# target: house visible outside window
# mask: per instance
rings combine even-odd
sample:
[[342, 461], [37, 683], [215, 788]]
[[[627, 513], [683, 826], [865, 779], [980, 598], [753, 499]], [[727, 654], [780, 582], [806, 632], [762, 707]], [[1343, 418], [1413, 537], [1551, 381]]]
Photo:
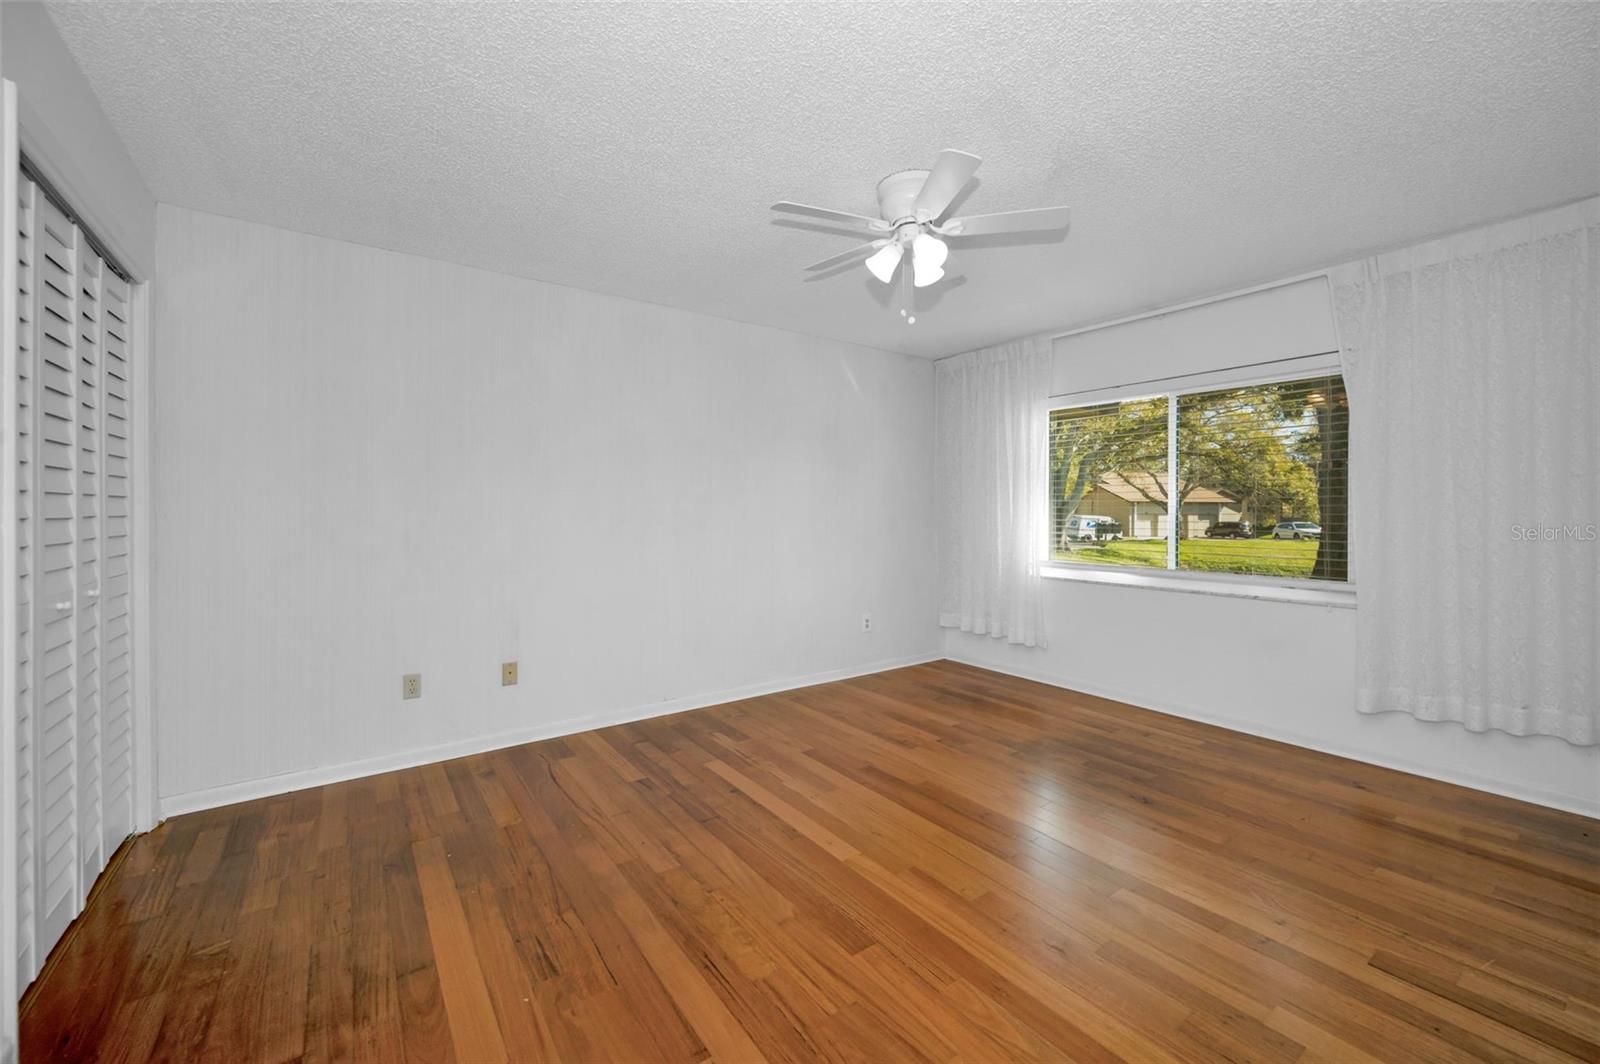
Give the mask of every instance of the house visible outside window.
[[1063, 408], [1051, 412], [1051, 555], [1055, 561], [1075, 565], [1176, 569], [1294, 580], [1344, 581], [1348, 579], [1348, 403], [1341, 376], [1334, 375]]

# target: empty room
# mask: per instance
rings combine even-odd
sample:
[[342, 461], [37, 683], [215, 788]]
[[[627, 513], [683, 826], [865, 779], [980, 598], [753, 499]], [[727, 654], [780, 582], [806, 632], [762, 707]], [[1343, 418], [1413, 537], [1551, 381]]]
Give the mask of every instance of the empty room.
[[748, 1064], [760, 1062], [1600, 1062], [1600, 3], [410, 2], [0, 1], [0, 1062]]

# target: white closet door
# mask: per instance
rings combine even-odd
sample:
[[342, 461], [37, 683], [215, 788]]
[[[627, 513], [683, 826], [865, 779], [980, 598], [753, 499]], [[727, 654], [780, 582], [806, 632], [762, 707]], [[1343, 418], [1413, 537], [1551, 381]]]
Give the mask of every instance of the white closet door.
[[132, 830], [134, 794], [130, 633], [129, 471], [129, 287], [99, 255], [63, 209], [25, 176], [19, 181], [17, 290], [17, 691], [18, 847], [17, 964], [22, 986], [31, 980], [82, 904], [110, 855]]
[[130, 501], [131, 495], [130, 443], [131, 435], [130, 412], [131, 378], [129, 363], [131, 292], [127, 282], [108, 269], [102, 274], [101, 299], [102, 408], [99, 609], [99, 695], [101, 702], [101, 792], [104, 857], [108, 858], [134, 828], [134, 767], [132, 702]]
[[79, 235], [65, 214], [46, 197], [35, 195], [35, 260], [35, 479], [33, 623], [34, 710], [36, 714], [36, 876], [39, 944], [46, 951], [61, 935], [78, 909], [82, 896], [79, 873], [78, 796], [79, 792], [76, 623], [77, 589], [77, 381], [79, 374]]
[[101, 709], [99, 667], [101, 568], [100, 536], [101, 494], [101, 448], [102, 280], [109, 271], [90, 247], [80, 249], [76, 298], [78, 312], [76, 402], [76, 445], [75, 556], [76, 622], [74, 628], [76, 659], [75, 692], [77, 750], [75, 768], [78, 781], [76, 834], [81, 874], [77, 909], [105, 862], [101, 810]]
[[18, 963], [19, 986], [27, 986], [43, 959], [38, 956], [36, 927], [35, 800], [35, 720], [33, 690], [33, 591], [35, 490], [34, 485], [35, 329], [36, 187], [24, 177], [19, 180], [16, 360], [17, 402], [15, 432], [17, 441], [16, 614], [17, 633], [16, 770], [18, 781], [17, 879]]

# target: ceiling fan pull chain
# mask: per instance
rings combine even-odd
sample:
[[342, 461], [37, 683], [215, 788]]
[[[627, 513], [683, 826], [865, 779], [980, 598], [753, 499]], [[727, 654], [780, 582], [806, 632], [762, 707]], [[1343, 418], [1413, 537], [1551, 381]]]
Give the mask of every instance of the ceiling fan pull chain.
[[916, 321], [914, 302], [913, 270], [914, 266], [914, 249], [911, 245], [907, 245], [902, 262], [902, 307], [901, 314], [905, 317], [907, 325], [914, 325]]

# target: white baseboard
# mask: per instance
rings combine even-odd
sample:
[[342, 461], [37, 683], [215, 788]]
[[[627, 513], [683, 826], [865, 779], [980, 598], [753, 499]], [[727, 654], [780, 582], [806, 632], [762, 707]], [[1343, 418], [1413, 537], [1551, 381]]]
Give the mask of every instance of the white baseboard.
[[946, 655], [937, 652], [894, 659], [634, 707], [544, 722], [537, 725], [369, 758], [162, 796], [160, 800], [161, 818], [165, 818], [314, 787], [596, 729], [939, 660]]
[[1196, 711], [1192, 708], [1161, 704], [1133, 693], [1108, 688], [1033, 669], [1004, 667], [946, 650], [944, 658], [966, 665], [1128, 704], [1167, 715], [1208, 724], [1410, 774], [1593, 818], [1600, 819], [1600, 800], [1587, 802], [1564, 793], [1517, 785], [1464, 772], [1447, 772], [1400, 758], [1378, 756], [1257, 723]]

